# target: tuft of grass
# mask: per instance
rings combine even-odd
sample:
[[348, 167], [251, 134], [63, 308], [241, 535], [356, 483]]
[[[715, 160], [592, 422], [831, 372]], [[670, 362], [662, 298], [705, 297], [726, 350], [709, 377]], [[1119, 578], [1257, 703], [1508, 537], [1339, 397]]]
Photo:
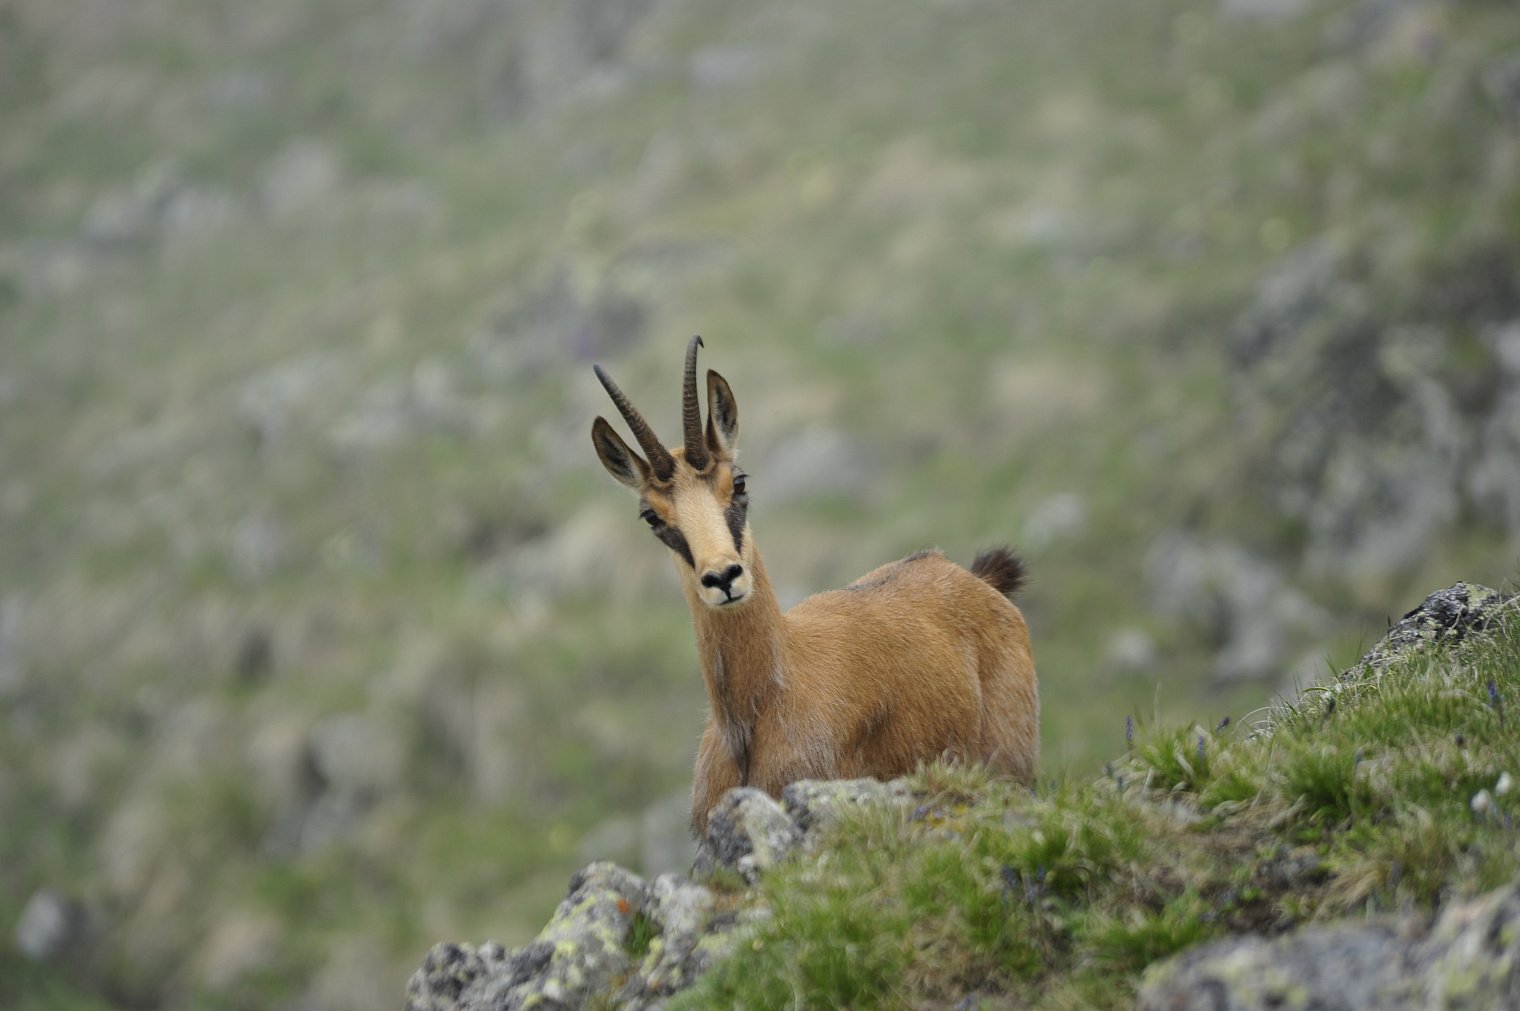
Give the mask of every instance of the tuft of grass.
[[626, 947], [631, 958], [636, 962], [642, 960], [649, 952], [652, 944], [659, 932], [657, 923], [644, 911], [640, 910], [634, 913], [631, 919]]

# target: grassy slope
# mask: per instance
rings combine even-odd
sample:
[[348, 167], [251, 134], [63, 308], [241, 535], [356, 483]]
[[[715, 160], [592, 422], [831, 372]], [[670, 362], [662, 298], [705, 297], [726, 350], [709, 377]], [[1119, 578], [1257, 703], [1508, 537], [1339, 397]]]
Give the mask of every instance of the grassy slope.
[[[1518, 184], [1500, 168], [1516, 145], [1474, 83], [1484, 61], [1516, 44], [1514, 23], [1497, 4], [1419, 5], [1445, 44], [1437, 61], [1395, 30], [1362, 50], [1326, 42], [1345, 4], [1282, 25], [1220, 21], [1212, 4], [1103, 2], [880, 8], [672, 4], [625, 40], [625, 86], [599, 100], [540, 95], [537, 112], [492, 120], [480, 90], [527, 25], [463, 24], [419, 44], [399, 11], [364, 3], [267, 3], [240, 13], [163, 0], [71, 15], [43, 3], [17, 5], [0, 143], [0, 220], [19, 240], [0, 250], [0, 319], [7, 351], [0, 431], [0, 589], [27, 601], [27, 684], [0, 735], [0, 924], [42, 883], [59, 883], [103, 911], [107, 928], [86, 987], [124, 1001], [207, 993], [263, 1005], [318, 982], [341, 995], [356, 978], [393, 993], [416, 955], [438, 936], [525, 938], [557, 898], [581, 833], [612, 811], [632, 811], [683, 784], [700, 712], [680, 600], [630, 514], [617, 587], [500, 578], [500, 569], [560, 521], [622, 506], [585, 444], [588, 417], [604, 408], [582, 355], [556, 348], [538, 373], [500, 375], [475, 367], [470, 342], [561, 277], [578, 294], [629, 293], [645, 307], [649, 337], [610, 356], [627, 388], [668, 426], [680, 340], [699, 330], [744, 403], [758, 540], [788, 590], [836, 585], [891, 555], [936, 542], [957, 557], [1021, 533], [1022, 517], [1052, 492], [1080, 491], [1091, 510], [1086, 530], [1035, 553], [1028, 605], [1043, 674], [1048, 769], [1090, 771], [1121, 745], [1126, 713], [1205, 721], [1264, 702], [1265, 688], [1200, 695], [1205, 651], [1151, 616], [1142, 597], [1144, 546], [1191, 508], [1206, 525], [1272, 546], [1293, 538], [1255, 503], [1231, 447], [1218, 341], [1266, 267], [1304, 238], [1326, 235], [1366, 253], [1386, 293], [1481, 242], [1513, 238]], [[27, 264], [77, 235], [97, 193], [130, 185], [166, 165], [251, 201], [263, 169], [294, 136], [319, 136], [342, 159], [344, 185], [291, 219], [252, 215], [190, 246], [155, 243], [93, 259], [83, 281], [54, 294], [25, 294]], [[406, 771], [355, 833], [315, 853], [270, 852], [281, 804], [259, 782], [259, 742], [353, 712], [393, 730]], [[765, 503], [763, 461], [789, 438], [819, 426], [844, 431], [877, 466], [861, 509], [850, 496]], [[404, 386], [437, 364], [472, 419], [347, 456], [329, 438], [377, 392]], [[316, 356], [337, 362], [319, 390], [286, 410], [271, 448], [257, 449], [235, 406], [249, 378]], [[233, 917], [275, 925], [272, 954], [228, 982], [207, 975], [202, 939]], [[1509, 575], [1480, 529], [1453, 534], [1404, 585]], [[760, 53], [760, 76], [726, 88], [692, 87], [688, 58], [716, 44]], [[1162, 639], [1163, 669], [1119, 674], [1102, 662], [1108, 631], [1148, 627]], [[282, 531], [282, 562], [253, 578], [236, 569], [233, 532], [252, 517]], [[456, 699], [506, 756], [493, 778], [448, 747], [461, 719]], [[230, 112], [205, 97], [227, 72], [268, 75], [276, 100]], [[237, 644], [254, 628], [273, 635], [277, 664], [264, 681], [238, 680]]]
[[[931, 768], [918, 778], [928, 800], [912, 813], [869, 811], [844, 824], [818, 861], [801, 861], [764, 880], [759, 892], [775, 913], [749, 946], [676, 1002], [675, 1007], [962, 1007], [967, 996], [997, 1007], [1127, 1008], [1146, 964], [1193, 944], [1233, 931], [1274, 932], [1341, 915], [1429, 909], [1513, 881], [1520, 865], [1513, 824], [1520, 805], [1513, 792], [1493, 794], [1500, 777], [1520, 767], [1520, 752], [1505, 707], [1520, 691], [1520, 623], [1508, 627], [1459, 649], [1408, 656], [1310, 694], [1301, 705], [1276, 710], [1251, 733], [1194, 726], [1143, 733], [1101, 780], [1027, 795], [964, 771]], [[1471, 802], [1486, 790], [1492, 804], [1477, 811]]]

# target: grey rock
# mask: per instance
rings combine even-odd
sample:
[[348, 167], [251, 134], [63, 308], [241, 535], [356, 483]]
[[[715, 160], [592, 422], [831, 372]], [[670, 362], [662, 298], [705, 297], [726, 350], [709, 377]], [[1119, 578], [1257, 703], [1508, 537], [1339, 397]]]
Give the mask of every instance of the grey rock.
[[774, 866], [796, 849], [802, 840], [802, 832], [786, 810], [767, 794], [755, 788], [742, 787], [728, 791], [710, 813], [706, 831], [698, 852], [696, 865], [699, 872], [708, 873], [721, 867], [737, 871], [746, 881], [755, 882], [762, 872]]
[[821, 833], [838, 821], [845, 812], [864, 806], [910, 807], [916, 803], [916, 798], [905, 780], [883, 781], [867, 778], [848, 780], [801, 780], [788, 785], [782, 791], [781, 806], [793, 820], [805, 843], [811, 848]]
[[[577, 1006], [589, 993], [608, 990], [613, 980], [630, 969], [629, 938], [634, 912], [646, 905], [646, 883], [637, 876], [610, 863], [593, 863], [573, 877], [569, 894], [529, 950], [541, 947], [549, 952], [542, 971], [513, 989], [522, 1006], [532, 1005], [530, 998], [540, 994], [544, 1003]], [[509, 996], [506, 1007], [515, 1006]], [[504, 1006], [492, 1001], [490, 1006]]]
[[62, 957], [80, 938], [84, 925], [83, 909], [54, 888], [43, 888], [32, 895], [23, 909], [15, 928], [15, 944], [22, 954], [34, 961], [45, 961]]
[[1520, 613], [1517, 597], [1475, 584], [1459, 583], [1429, 595], [1420, 605], [1406, 613], [1342, 678], [1356, 677], [1385, 666], [1388, 661], [1401, 654], [1425, 649], [1428, 644], [1454, 645], [1476, 632], [1487, 630], [1501, 620], [1512, 619]]
[[1477, 899], [1449, 906], [1429, 929], [1417, 918], [1386, 919], [1307, 927], [1273, 940], [1254, 936], [1232, 938], [1195, 948], [1147, 970], [1137, 1004], [1141, 1011], [1296, 1011], [1420, 1011], [1438, 1009], [1514, 1007], [1520, 999], [1520, 888], [1509, 886]]
[[531, 944], [508, 953], [493, 942], [477, 947], [454, 944], [435, 945], [407, 986], [407, 1011], [511, 1011], [522, 1007], [569, 1008], [581, 1006], [592, 994], [607, 992], [633, 968], [629, 942], [635, 915], [649, 907], [649, 888], [642, 879], [610, 863], [593, 863], [577, 873], [551, 921]]
[[464, 1006], [462, 1002], [466, 994], [479, 984], [509, 969], [512, 964], [506, 951], [496, 942], [487, 942], [479, 946], [443, 942], [433, 946], [425, 957], [422, 965], [409, 980], [406, 993], [408, 1011], [453, 1011]]
[[733, 915], [717, 916], [717, 899], [710, 890], [681, 876], [671, 874], [658, 877], [650, 889], [643, 913], [656, 933], [649, 940], [648, 950], [637, 969], [617, 995], [619, 1006], [630, 1008], [649, 1007], [689, 986], [704, 972], [731, 950], [738, 921]]
[[1386, 1007], [1389, 954], [1397, 949], [1398, 933], [1392, 923], [1349, 930], [1337, 927], [1312, 927], [1273, 942], [1250, 936], [1196, 949], [1147, 971], [1139, 999], [1141, 1011], [1238, 1011], [1273, 1008], [1330, 1011]]
[[407, 990], [407, 1011], [491, 1011], [531, 1007], [570, 1008], [598, 999], [626, 1008], [651, 1008], [687, 987], [733, 949], [748, 929], [765, 915], [755, 910], [733, 912], [709, 889], [678, 874], [662, 875], [650, 883], [610, 863], [593, 863], [577, 874], [550, 924], [532, 943], [510, 952], [491, 942], [480, 946], [448, 943], [436, 945], [410, 979]]
[[752, 884], [765, 872], [799, 850], [811, 850], [826, 831], [847, 811], [866, 805], [912, 806], [915, 799], [905, 780], [883, 781], [865, 778], [853, 780], [801, 780], [785, 786], [779, 803], [763, 792], [746, 786], [728, 791], [710, 813], [707, 830], [697, 852], [696, 869], [702, 875], [722, 868], [735, 871]]

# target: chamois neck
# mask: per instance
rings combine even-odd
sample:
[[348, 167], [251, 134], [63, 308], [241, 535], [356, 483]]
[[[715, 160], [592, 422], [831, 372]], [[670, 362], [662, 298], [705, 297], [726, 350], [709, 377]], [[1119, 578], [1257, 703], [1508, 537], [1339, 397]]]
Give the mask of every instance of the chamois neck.
[[697, 598], [693, 589], [686, 592], [693, 616], [699, 657], [713, 715], [720, 725], [747, 738], [757, 715], [772, 692], [780, 688], [784, 676], [781, 659], [784, 620], [757, 548], [751, 555], [752, 598], [732, 611], [714, 609]]

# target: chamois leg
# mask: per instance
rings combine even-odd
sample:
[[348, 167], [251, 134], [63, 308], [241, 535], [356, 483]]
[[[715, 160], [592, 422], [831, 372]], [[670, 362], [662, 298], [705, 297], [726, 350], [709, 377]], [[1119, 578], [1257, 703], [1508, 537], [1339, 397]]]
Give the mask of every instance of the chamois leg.
[[741, 785], [738, 771], [713, 721], [709, 718], [700, 742], [694, 772], [692, 792], [691, 829], [699, 840], [705, 833], [708, 815], [727, 790]]
[[981, 666], [983, 710], [980, 757], [990, 768], [1010, 775], [1022, 782], [1032, 783], [1037, 775], [1040, 748], [1038, 698], [1032, 658], [1004, 649], [996, 651], [991, 663]]

